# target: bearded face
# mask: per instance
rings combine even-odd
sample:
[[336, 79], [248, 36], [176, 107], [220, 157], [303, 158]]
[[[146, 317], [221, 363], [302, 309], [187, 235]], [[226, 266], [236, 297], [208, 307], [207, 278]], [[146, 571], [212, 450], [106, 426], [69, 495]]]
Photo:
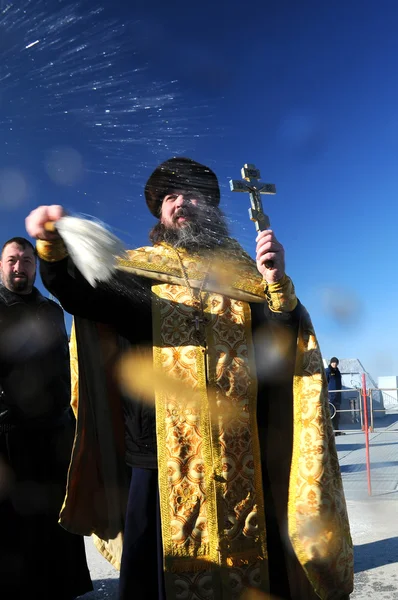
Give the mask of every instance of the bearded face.
[[174, 190], [165, 196], [162, 202], [160, 223], [151, 231], [150, 238], [153, 243], [165, 242], [177, 248], [198, 249], [209, 249], [219, 246], [228, 235], [228, 229], [225, 218], [219, 208], [214, 206], [200, 193], [196, 191]]
[[2, 284], [11, 291], [20, 294], [27, 294], [31, 293], [34, 284], [36, 273], [36, 259], [31, 246], [23, 248], [15, 242], [9, 244], [4, 248], [0, 264]]

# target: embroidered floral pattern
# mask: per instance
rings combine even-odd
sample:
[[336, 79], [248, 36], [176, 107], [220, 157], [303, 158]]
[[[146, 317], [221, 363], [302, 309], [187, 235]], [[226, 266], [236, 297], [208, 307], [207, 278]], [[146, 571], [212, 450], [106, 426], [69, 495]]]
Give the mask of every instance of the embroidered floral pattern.
[[[167, 465], [167, 478], [160, 483], [163, 527], [166, 561], [171, 571], [179, 571], [178, 561], [194, 557], [202, 557], [210, 564], [236, 564], [230, 578], [231, 596], [234, 586], [242, 590], [244, 586], [244, 571], [256, 564], [256, 574], [253, 579], [266, 586], [264, 520], [257, 515], [258, 496], [263, 490], [256, 490], [255, 469], [260, 469], [259, 455], [255, 460], [251, 441], [255, 435], [253, 415], [256, 410], [256, 392], [253, 386], [254, 368], [249, 358], [247, 333], [250, 329], [248, 306], [241, 301], [227, 299], [217, 294], [203, 294], [206, 322], [206, 335], [210, 350], [206, 358], [205, 348], [199, 346], [195, 335], [188, 290], [181, 286], [163, 284], [156, 287], [160, 331], [155, 335], [156, 352], [155, 361], [170, 378], [184, 384], [184, 389], [157, 393], [157, 425], [163, 440], [159, 466]], [[237, 567], [237, 555], [243, 555], [245, 570]], [[259, 535], [260, 524], [263, 532], [263, 540]], [[264, 564], [259, 569], [259, 556]], [[176, 336], [180, 344], [175, 348]]]

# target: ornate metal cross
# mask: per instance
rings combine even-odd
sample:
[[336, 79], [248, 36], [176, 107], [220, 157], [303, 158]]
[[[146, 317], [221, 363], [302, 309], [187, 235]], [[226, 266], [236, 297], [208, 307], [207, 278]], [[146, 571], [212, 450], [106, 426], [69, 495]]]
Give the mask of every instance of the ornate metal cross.
[[[276, 188], [275, 184], [263, 183], [259, 181], [261, 177], [259, 169], [256, 168], [254, 164], [245, 164], [241, 170], [242, 180], [230, 180], [230, 190], [236, 192], [248, 192], [250, 197], [251, 207], [249, 210], [249, 216], [251, 220], [255, 222], [256, 231], [263, 231], [270, 228], [270, 221], [268, 216], [264, 213], [261, 198], [261, 194], [276, 194]], [[265, 266], [269, 269], [273, 269], [273, 261], [269, 260], [265, 262]]]
[[255, 222], [256, 231], [262, 231], [270, 227], [270, 221], [268, 216], [264, 214], [261, 197], [261, 194], [276, 194], [276, 188], [274, 184], [264, 183], [259, 181], [261, 177], [260, 172], [253, 164], [245, 164], [241, 170], [242, 180], [230, 180], [230, 190], [236, 192], [244, 192], [249, 193], [251, 205], [249, 212], [250, 219]]

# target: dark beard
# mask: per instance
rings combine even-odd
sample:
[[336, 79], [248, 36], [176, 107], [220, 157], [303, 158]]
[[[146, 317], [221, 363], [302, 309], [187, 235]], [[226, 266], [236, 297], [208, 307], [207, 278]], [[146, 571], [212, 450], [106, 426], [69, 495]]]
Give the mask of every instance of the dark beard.
[[[206, 205], [205, 207], [195, 211], [194, 220], [189, 221], [180, 227], [174, 227], [166, 226], [160, 222], [152, 229], [149, 236], [152, 243], [156, 244], [164, 242], [176, 248], [182, 248], [192, 250], [214, 249], [223, 245], [229, 236], [229, 232], [225, 217], [218, 207]], [[183, 215], [185, 208], [177, 214]]]
[[13, 291], [17, 293], [26, 292], [29, 288], [29, 283], [27, 279], [25, 279], [17, 282], [13, 281], [12, 284]]
[[3, 278], [3, 285], [12, 292], [19, 294], [24, 294], [31, 293], [33, 287], [34, 281], [30, 281], [27, 277], [19, 281], [15, 281], [15, 278], [10, 277], [5, 280]]

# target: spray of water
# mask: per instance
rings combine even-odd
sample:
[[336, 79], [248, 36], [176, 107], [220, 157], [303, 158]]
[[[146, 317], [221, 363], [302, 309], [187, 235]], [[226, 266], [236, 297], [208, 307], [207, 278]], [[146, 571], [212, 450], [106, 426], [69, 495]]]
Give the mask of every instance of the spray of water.
[[[22, 0], [8, 3], [3, 0], [0, 7], [0, 130], [3, 144], [0, 153], [1, 163], [18, 165], [20, 175], [26, 180], [22, 156], [37, 174], [40, 169], [58, 185], [69, 186], [77, 184], [89, 173], [95, 174], [97, 191], [104, 181], [121, 191], [113, 201], [123, 203], [134, 201], [142, 191], [142, 174], [158, 155], [188, 154], [198, 136], [206, 135], [206, 121], [209, 117], [208, 106], [194, 106], [185, 99], [177, 80], [156, 81], [135, 40], [141, 38], [144, 24], [134, 20], [133, 11], [122, 17], [108, 7], [94, 7], [89, 0], [48, 2], [44, 0]], [[82, 184], [79, 191], [82, 195], [80, 207], [89, 199], [96, 203], [94, 192]], [[4, 199], [10, 198], [9, 184]]]

